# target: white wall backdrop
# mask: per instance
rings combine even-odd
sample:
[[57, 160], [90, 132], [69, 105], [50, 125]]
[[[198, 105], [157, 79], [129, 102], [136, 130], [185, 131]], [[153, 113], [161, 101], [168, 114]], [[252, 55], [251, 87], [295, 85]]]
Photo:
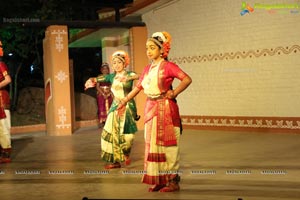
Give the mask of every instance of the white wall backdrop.
[[[169, 59], [177, 64], [192, 77], [193, 83], [187, 90], [178, 97], [180, 108], [182, 115], [203, 116], [255, 116], [278, 117], [300, 117], [300, 111], [300, 34], [300, 9], [283, 8], [268, 10], [254, 7], [259, 1], [250, 0], [246, 2], [255, 10], [242, 16], [241, 15], [242, 1], [226, 0], [222, 1], [214, 0], [175, 0], [143, 15], [143, 20], [146, 24], [149, 34], [158, 31], [168, 31], [173, 37]], [[284, 4], [300, 4], [300, 1], [288, 0]], [[271, 6], [282, 2], [282, 1], [273, 0], [268, 2]]]

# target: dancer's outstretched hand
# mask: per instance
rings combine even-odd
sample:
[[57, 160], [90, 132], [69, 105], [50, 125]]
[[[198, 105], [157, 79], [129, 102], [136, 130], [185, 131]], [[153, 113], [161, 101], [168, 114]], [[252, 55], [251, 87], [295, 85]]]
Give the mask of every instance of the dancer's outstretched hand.
[[96, 83], [95, 78], [89, 78], [85, 83], [85, 90], [87, 90], [89, 88], [95, 87], [96, 85]]

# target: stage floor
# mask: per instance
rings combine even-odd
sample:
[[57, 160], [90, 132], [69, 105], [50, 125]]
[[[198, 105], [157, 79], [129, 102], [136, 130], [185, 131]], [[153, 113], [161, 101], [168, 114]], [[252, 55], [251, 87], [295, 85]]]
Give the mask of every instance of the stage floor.
[[12, 163], [0, 165], [0, 200], [17, 200], [21, 199], [40, 200], [65, 200], [98, 199], [188, 199], [211, 200], [295, 200], [300, 198], [300, 134], [280, 133], [235, 132], [213, 131], [184, 130], [181, 140], [181, 173], [180, 191], [172, 193], [148, 193], [148, 185], [140, 183], [143, 171], [144, 148], [143, 131], [137, 132], [132, 151], [132, 164], [123, 168], [110, 170], [104, 170], [104, 162], [100, 160], [100, 139], [101, 129], [94, 127], [77, 130], [72, 136], [48, 136], [44, 133], [30, 133], [12, 136], [13, 150]]

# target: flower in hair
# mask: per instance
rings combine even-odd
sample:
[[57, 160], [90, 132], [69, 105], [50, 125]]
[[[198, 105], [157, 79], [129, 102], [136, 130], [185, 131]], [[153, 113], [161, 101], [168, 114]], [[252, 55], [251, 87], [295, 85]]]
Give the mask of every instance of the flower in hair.
[[170, 43], [169, 42], [165, 42], [164, 44], [163, 42], [163, 52], [162, 57], [165, 58], [168, 56], [170, 49]]
[[162, 32], [166, 40], [165, 42], [169, 42], [167, 43], [171, 44], [172, 37], [171, 36], [169, 33], [164, 31], [165, 32]]

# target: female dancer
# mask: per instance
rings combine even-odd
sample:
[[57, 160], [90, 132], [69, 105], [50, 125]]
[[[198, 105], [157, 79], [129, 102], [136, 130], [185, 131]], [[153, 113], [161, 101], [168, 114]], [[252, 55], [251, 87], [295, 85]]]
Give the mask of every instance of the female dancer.
[[[110, 87], [111, 87], [111, 84], [107, 82], [99, 82], [96, 84], [97, 94], [97, 98], [98, 112], [99, 128], [101, 128], [104, 126], [107, 116], [108, 112], [113, 100], [113, 95], [112, 95]], [[102, 75], [106, 75], [110, 73], [109, 64], [107, 63], [103, 63], [100, 68], [101, 74]]]
[[2, 46], [2, 42], [0, 40], [0, 164], [10, 163], [11, 161], [11, 153], [12, 149], [11, 140], [11, 131], [10, 133], [11, 125], [11, 119], [9, 107], [10, 107], [10, 99], [9, 94], [6, 87], [11, 83], [11, 77], [8, 72], [8, 68], [6, 64], [2, 60], [3, 54], [4, 54]]
[[126, 71], [126, 67], [128, 66], [129, 62], [129, 58], [128, 54], [124, 51], [118, 51], [112, 53], [112, 68], [114, 69], [115, 73], [88, 79], [85, 84], [85, 88], [94, 87], [97, 82], [111, 82], [111, 90], [113, 94], [114, 98], [108, 114], [107, 119], [103, 128], [101, 139], [101, 158], [108, 163], [105, 167], [106, 169], [119, 168], [121, 167], [121, 162], [125, 161], [125, 165], [129, 165], [130, 161], [129, 154], [130, 156], [131, 147], [134, 139], [134, 135], [137, 131], [137, 127], [135, 121], [137, 117], [136, 105], [133, 99], [127, 102], [126, 106], [122, 106], [124, 108], [116, 110], [122, 98], [124, 98], [132, 89], [134, 80], [138, 79], [138, 75], [134, 72]]
[[[180, 178], [178, 174], [179, 166], [179, 144], [181, 123], [178, 106], [176, 102], [175, 98], [191, 84], [192, 79], [174, 63], [168, 61], [167, 58], [170, 48], [171, 37], [169, 33], [165, 32], [156, 32], [147, 40], [146, 47], [147, 55], [152, 63], [146, 66], [136, 86], [120, 103], [119, 107], [120, 109], [143, 89], [147, 97], [145, 109], [145, 155], [144, 166], [146, 173], [143, 177], [142, 182], [154, 186], [148, 189], [152, 192], [158, 191], [163, 192], [169, 192], [178, 191]], [[174, 78], [181, 80], [179, 84], [173, 91], [172, 84]]]

